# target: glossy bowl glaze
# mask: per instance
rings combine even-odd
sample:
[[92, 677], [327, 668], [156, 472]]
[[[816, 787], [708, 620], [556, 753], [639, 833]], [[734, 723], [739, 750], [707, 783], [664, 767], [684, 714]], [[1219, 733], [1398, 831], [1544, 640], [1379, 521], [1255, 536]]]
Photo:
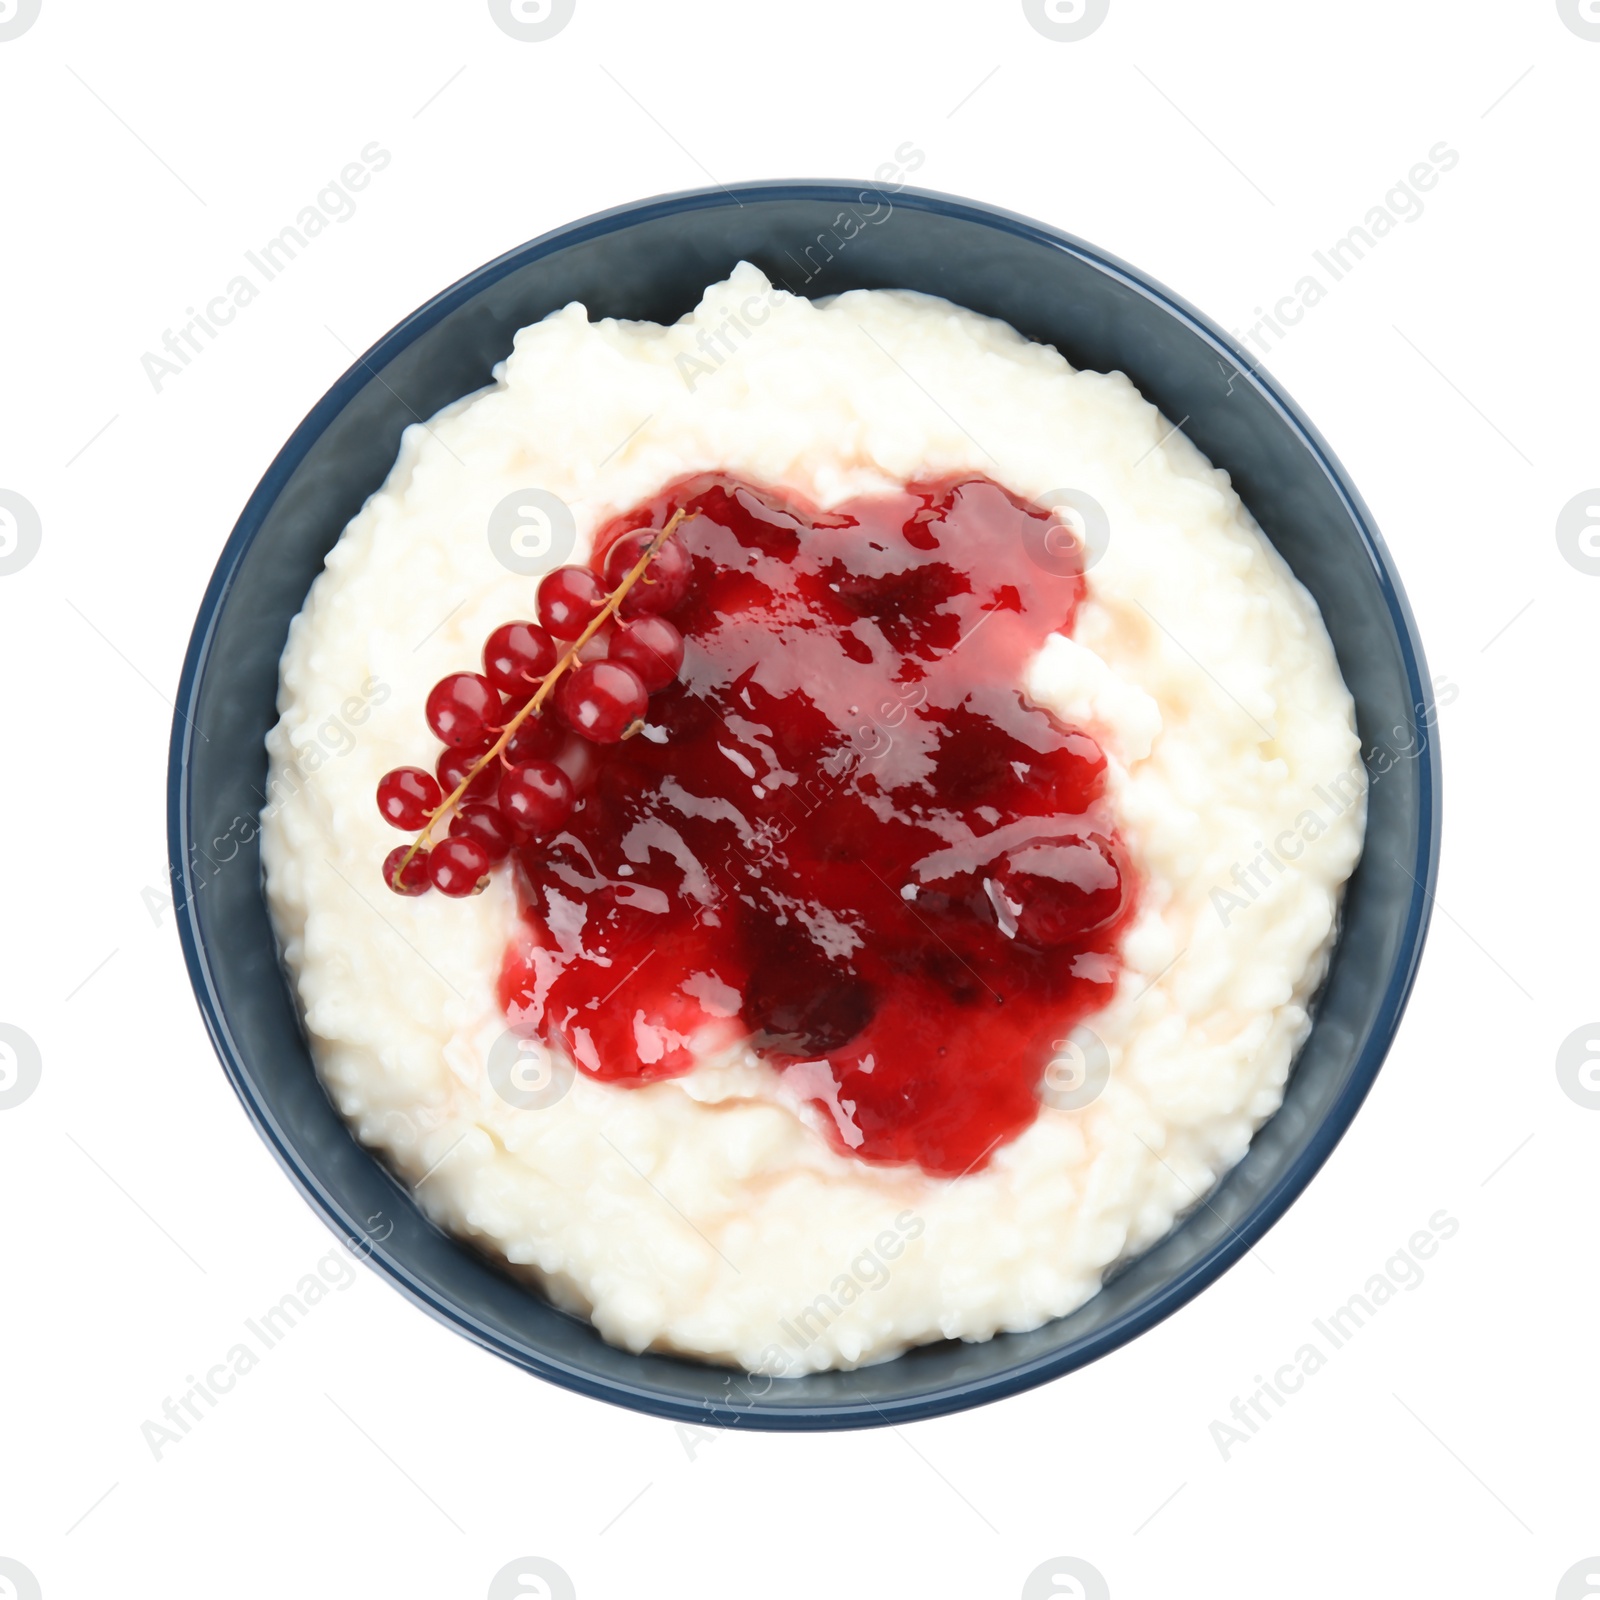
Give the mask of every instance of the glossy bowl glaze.
[[[1014, 1393], [1082, 1366], [1167, 1317], [1239, 1259], [1306, 1186], [1354, 1117], [1394, 1037], [1422, 949], [1438, 862], [1440, 769], [1424, 655], [1401, 587], [1361, 498], [1316, 430], [1222, 333], [1169, 291], [1079, 240], [1011, 213], [935, 193], [834, 182], [784, 182], [670, 195], [607, 211], [546, 235], [473, 272], [406, 319], [359, 360], [318, 403], [273, 461], [227, 541], [200, 608], [177, 696], [169, 774], [169, 835], [180, 936], [199, 1004], [225, 1069], [256, 1126], [312, 1205], [408, 1297], [470, 1338], [536, 1374], [585, 1394], [672, 1419], [777, 1429], [873, 1426], [941, 1414]], [[778, 284], [815, 298], [858, 287], [903, 287], [946, 297], [1057, 347], [1076, 367], [1123, 371], [1233, 482], [1268, 536], [1319, 604], [1353, 697], [1372, 784], [1365, 854], [1348, 886], [1333, 963], [1281, 1107], [1211, 1196], [1076, 1312], [1027, 1334], [929, 1346], [859, 1371], [780, 1380], [614, 1347], [433, 1226], [382, 1164], [354, 1140], [319, 1085], [278, 957], [263, 895], [255, 821], [262, 803], [281, 652], [292, 619], [346, 522], [388, 475], [404, 427], [488, 382], [519, 328], [576, 299], [594, 315], [673, 322], [744, 258]]]

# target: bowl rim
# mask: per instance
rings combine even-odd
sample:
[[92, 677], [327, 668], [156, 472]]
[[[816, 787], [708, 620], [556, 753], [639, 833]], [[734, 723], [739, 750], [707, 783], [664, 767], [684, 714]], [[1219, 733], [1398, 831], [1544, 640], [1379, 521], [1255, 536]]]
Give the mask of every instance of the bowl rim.
[[822, 200], [847, 204], [892, 194], [894, 203], [999, 230], [1072, 256], [1153, 303], [1236, 368], [1327, 477], [1372, 566], [1393, 629], [1414, 705], [1426, 704], [1430, 685], [1421, 639], [1389, 552], [1362, 497], [1321, 434], [1299, 408], [1234, 340], [1180, 296], [1130, 265], [1069, 233], [998, 206], [933, 190], [827, 178], [705, 186], [623, 203], [554, 228], [468, 272], [404, 318], [351, 363], [295, 428], [253, 490], [219, 555], [199, 606], [177, 687], [167, 775], [168, 846], [175, 920], [188, 974], [213, 1048], [256, 1130], [302, 1195], [324, 1221], [413, 1303], [487, 1350], [568, 1390], [668, 1420], [781, 1431], [887, 1426], [947, 1414], [1016, 1394], [1089, 1364], [1161, 1323], [1230, 1269], [1262, 1238], [1313, 1180], [1351, 1124], [1392, 1044], [1414, 984], [1431, 918], [1441, 843], [1440, 789], [1443, 778], [1436, 725], [1418, 764], [1418, 846], [1405, 922], [1368, 1038], [1344, 1086], [1286, 1169], [1257, 1197], [1238, 1226], [1145, 1298], [1074, 1343], [994, 1373], [878, 1404], [862, 1400], [768, 1407], [758, 1399], [718, 1406], [683, 1399], [643, 1381], [625, 1384], [508, 1339], [423, 1283], [403, 1262], [368, 1240], [277, 1124], [234, 1038], [195, 919], [188, 788], [193, 708], [210, 659], [216, 623], [247, 553], [285, 485], [332, 421], [389, 362], [446, 316], [499, 280], [546, 255], [644, 221], [751, 201]]

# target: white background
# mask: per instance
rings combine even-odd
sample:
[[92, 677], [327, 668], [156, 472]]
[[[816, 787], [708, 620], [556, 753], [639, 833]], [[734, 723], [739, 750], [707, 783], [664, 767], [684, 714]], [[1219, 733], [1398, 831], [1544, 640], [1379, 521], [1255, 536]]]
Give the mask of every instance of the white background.
[[[1593, 1223], [1600, 1113], [1562, 1092], [1554, 1067], [1560, 1041], [1595, 1017], [1594, 645], [1600, 582], [1558, 552], [1558, 512], [1599, 478], [1594, 173], [1600, 54], [1545, 0], [1515, 4], [1121, 0], [1087, 40], [1051, 43], [1011, 0], [987, 4], [586, 0], [556, 39], [517, 43], [477, 3], [44, 4], [38, 22], [1, 46], [0, 483], [38, 508], [42, 549], [0, 584], [5, 822], [0, 1021], [27, 1031], [44, 1063], [37, 1092], [0, 1114], [0, 1554], [28, 1568], [44, 1596], [480, 1596], [513, 1557], [556, 1560], [582, 1596], [1020, 1596], [1031, 1571], [1058, 1555], [1091, 1561], [1116, 1596], [1554, 1595], [1572, 1565], [1598, 1553]], [[159, 1462], [140, 1429], [332, 1246], [235, 1103], [200, 1026], [161, 889], [169, 702], [196, 606], [227, 531], [279, 444], [358, 352], [443, 285], [527, 237], [608, 205], [719, 180], [868, 175], [908, 139], [927, 155], [913, 181], [1030, 213], [1135, 262], [1229, 328], [1245, 328], [1442, 139], [1461, 161], [1266, 363], [1323, 430], [1372, 505], [1408, 587], [1435, 673], [1457, 691], [1439, 717], [1446, 762], [1445, 861], [1427, 959], [1396, 1047], [1352, 1133], [1261, 1249], [1169, 1322], [1089, 1369], [1001, 1405], [889, 1432], [704, 1437], [566, 1394], [474, 1349], [361, 1268]], [[347, 221], [331, 227], [160, 394], [139, 363], [374, 139], [394, 155]], [[1442, 1208], [1460, 1223], [1417, 1288], [1401, 1293], [1227, 1461], [1210, 1427]]]

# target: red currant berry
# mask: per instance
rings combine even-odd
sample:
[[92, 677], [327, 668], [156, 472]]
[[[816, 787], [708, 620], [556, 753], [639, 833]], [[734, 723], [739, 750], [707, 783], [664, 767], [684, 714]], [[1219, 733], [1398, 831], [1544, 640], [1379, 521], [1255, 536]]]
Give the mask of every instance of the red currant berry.
[[[446, 749], [439, 757], [436, 768], [439, 783], [445, 795], [452, 795], [487, 748], [487, 743], [476, 747]], [[498, 779], [497, 762], [491, 762], [473, 781], [463, 797], [463, 803], [493, 801]]]
[[406, 858], [412, 847], [403, 845], [397, 847], [388, 854], [383, 862], [382, 873], [385, 882], [395, 893], [412, 897], [423, 893], [430, 887], [429, 852], [426, 847], [419, 847], [407, 863]]
[[537, 608], [540, 622], [552, 636], [569, 641], [578, 638], [603, 608], [608, 596], [595, 574], [586, 567], [566, 566], [553, 570], [542, 579], [537, 590]]
[[462, 807], [452, 819], [449, 828], [449, 836], [474, 839], [483, 846], [491, 863], [497, 863], [505, 859], [514, 843], [511, 827], [495, 804], [474, 804]]
[[608, 659], [578, 666], [561, 680], [554, 696], [558, 713], [570, 728], [595, 743], [607, 744], [620, 741], [632, 725], [643, 716], [648, 704], [648, 694], [638, 674], [629, 666]]
[[429, 726], [440, 740], [449, 746], [462, 747], [485, 741], [500, 724], [502, 709], [500, 696], [488, 679], [476, 673], [455, 673], [439, 681], [429, 693], [426, 704], [426, 716]]
[[[669, 538], [659, 549], [623, 600], [620, 610], [624, 617], [664, 614], [676, 608], [687, 595], [691, 576], [691, 561], [687, 550], [674, 538]], [[619, 585], [644, 554], [657, 532], [646, 529], [622, 536], [607, 552], [604, 564], [604, 580], [613, 590]]]
[[551, 761], [535, 760], [512, 767], [500, 778], [499, 803], [501, 811], [524, 836], [541, 837], [557, 830], [571, 813], [574, 801], [573, 785], [565, 772]]
[[610, 642], [615, 630], [610, 626], [606, 626], [590, 637], [579, 651], [578, 658], [579, 663], [606, 658], [609, 653]]
[[487, 882], [490, 866], [489, 854], [482, 843], [471, 837], [454, 836], [448, 838], [433, 848], [428, 859], [429, 875], [434, 886], [451, 898], [462, 898], [478, 892]]
[[497, 690], [511, 699], [516, 710], [529, 699], [541, 680], [556, 663], [557, 647], [549, 634], [535, 624], [521, 621], [504, 624], [489, 636], [484, 649], [485, 675]]
[[628, 666], [638, 675], [649, 693], [664, 687], [676, 678], [684, 660], [684, 643], [682, 635], [674, 625], [659, 616], [646, 615], [624, 622], [613, 633], [610, 643], [610, 659]]
[[442, 797], [438, 781], [425, 770], [414, 767], [400, 767], [385, 774], [379, 781], [376, 793], [378, 808], [386, 821], [398, 828], [415, 833], [425, 826]]
[[506, 766], [513, 766], [532, 760], [549, 758], [554, 755], [567, 738], [567, 731], [555, 717], [544, 711], [524, 719], [512, 734], [502, 754]]

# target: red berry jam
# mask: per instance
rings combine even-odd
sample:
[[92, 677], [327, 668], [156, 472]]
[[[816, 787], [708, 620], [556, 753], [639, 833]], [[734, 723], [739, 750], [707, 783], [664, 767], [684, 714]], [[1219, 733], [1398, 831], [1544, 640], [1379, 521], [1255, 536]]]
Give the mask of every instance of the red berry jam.
[[674, 536], [690, 568], [670, 620], [685, 640], [680, 675], [650, 699], [643, 731], [603, 750], [560, 832], [516, 851], [526, 931], [503, 965], [500, 995], [514, 1024], [561, 1046], [585, 1072], [629, 1086], [684, 1074], [700, 1054], [747, 1041], [813, 1104], [838, 1148], [870, 1162], [915, 1162], [934, 1175], [973, 1171], [1037, 1116], [1037, 1087], [1057, 1040], [1110, 999], [1137, 887], [1104, 788], [1105, 761], [1094, 739], [1027, 702], [1019, 688], [1025, 665], [1053, 632], [1069, 633], [1084, 589], [1081, 573], [1037, 561], [1051, 518], [983, 477], [919, 485], [819, 512], [792, 496], [711, 474], [682, 481], [601, 532], [595, 567], [628, 535], [690, 508]]

